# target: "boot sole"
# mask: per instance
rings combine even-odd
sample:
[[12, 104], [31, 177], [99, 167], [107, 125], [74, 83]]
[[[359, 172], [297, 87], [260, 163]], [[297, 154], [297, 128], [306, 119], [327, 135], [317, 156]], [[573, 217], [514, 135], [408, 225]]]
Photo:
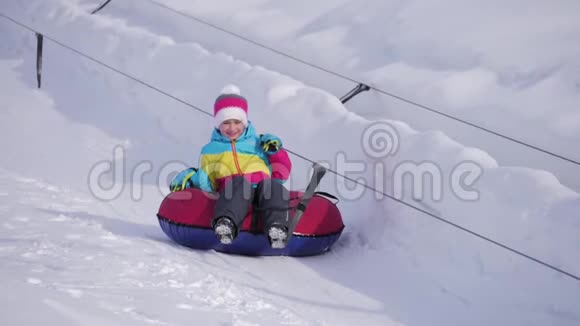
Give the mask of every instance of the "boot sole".
[[233, 241], [233, 234], [231, 228], [225, 225], [218, 225], [215, 229], [215, 231], [214, 231], [220, 242], [220, 243], [225, 244], [231, 244]]
[[288, 237], [286, 233], [282, 230], [278, 228], [271, 228], [268, 233], [268, 235], [270, 242], [272, 248], [277, 249], [282, 249], [286, 247], [286, 241]]

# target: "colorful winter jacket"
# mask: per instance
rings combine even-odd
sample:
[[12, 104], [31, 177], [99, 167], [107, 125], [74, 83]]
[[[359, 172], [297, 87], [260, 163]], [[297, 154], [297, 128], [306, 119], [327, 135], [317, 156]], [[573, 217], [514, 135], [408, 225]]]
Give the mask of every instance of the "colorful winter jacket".
[[217, 128], [213, 130], [211, 141], [202, 148], [200, 159], [199, 170], [193, 175], [192, 180], [194, 186], [207, 192], [220, 191], [228, 180], [235, 176], [242, 175], [254, 185], [267, 178], [271, 178], [284, 182], [288, 179], [291, 169], [291, 162], [287, 152], [282, 148], [272, 155], [267, 155], [261, 147], [259, 137], [250, 121], [244, 132], [237, 140], [233, 141], [222, 135]]

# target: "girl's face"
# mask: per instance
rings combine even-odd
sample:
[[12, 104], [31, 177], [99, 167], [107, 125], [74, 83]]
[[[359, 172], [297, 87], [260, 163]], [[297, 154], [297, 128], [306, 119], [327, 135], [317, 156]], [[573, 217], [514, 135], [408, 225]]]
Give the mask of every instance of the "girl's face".
[[243, 132], [245, 128], [241, 120], [230, 119], [223, 122], [222, 123], [219, 128], [220, 133], [231, 140], [235, 140], [239, 137], [240, 137]]

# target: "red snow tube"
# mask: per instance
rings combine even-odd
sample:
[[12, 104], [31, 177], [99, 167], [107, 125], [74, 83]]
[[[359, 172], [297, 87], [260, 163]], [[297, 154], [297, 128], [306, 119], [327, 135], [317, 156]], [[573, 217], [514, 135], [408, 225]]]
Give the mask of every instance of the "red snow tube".
[[[211, 227], [211, 220], [213, 216], [216, 197], [208, 193], [195, 188], [189, 188], [184, 190], [170, 193], [163, 201], [157, 215], [161, 227], [168, 237], [182, 245], [197, 249], [214, 249], [221, 252], [255, 256], [270, 255], [305, 256], [321, 254], [330, 249], [340, 236], [344, 227], [341, 214], [334, 202], [330, 201], [331, 195], [319, 192], [312, 197], [286, 248], [282, 249], [271, 249], [263, 231], [263, 227], [259, 212], [255, 214], [250, 210], [244, 221], [241, 232], [231, 245], [222, 245], [215, 236]], [[290, 206], [295, 208], [304, 193], [296, 191], [290, 191]]]

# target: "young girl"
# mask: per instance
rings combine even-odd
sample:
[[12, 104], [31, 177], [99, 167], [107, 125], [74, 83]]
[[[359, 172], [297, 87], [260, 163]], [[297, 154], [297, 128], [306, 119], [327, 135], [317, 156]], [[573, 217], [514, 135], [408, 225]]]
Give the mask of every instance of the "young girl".
[[237, 236], [251, 205], [256, 203], [256, 208], [263, 213], [265, 232], [273, 248], [285, 248], [289, 222], [289, 193], [283, 184], [288, 178], [291, 170], [291, 162], [287, 153], [282, 147], [282, 140], [272, 134], [257, 135], [247, 115], [248, 107], [246, 99], [240, 95], [240, 89], [233, 85], [227, 85], [214, 103], [214, 120], [215, 126], [209, 143], [202, 148], [199, 169], [192, 177], [193, 185], [201, 190], [220, 193], [215, 209], [212, 226], [217, 237], [224, 244], [230, 244]]

